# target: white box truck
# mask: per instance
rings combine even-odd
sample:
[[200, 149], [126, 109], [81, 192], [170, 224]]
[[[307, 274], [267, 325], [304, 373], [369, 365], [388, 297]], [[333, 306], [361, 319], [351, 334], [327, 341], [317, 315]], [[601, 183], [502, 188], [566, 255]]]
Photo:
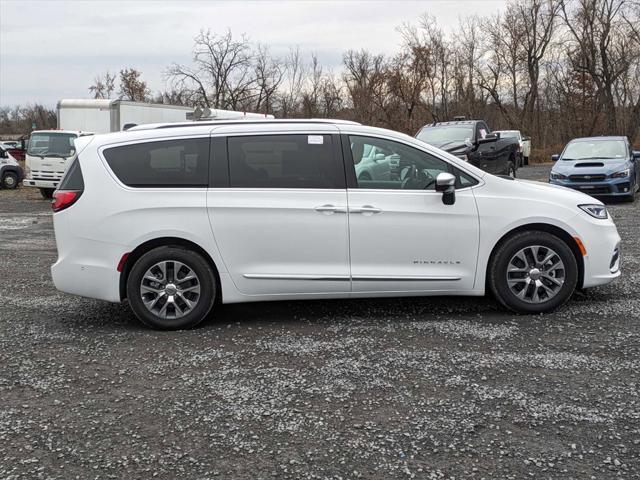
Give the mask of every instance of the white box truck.
[[209, 120], [274, 118], [270, 115], [225, 110], [196, 108], [128, 101], [116, 99], [62, 99], [57, 104], [57, 130], [48, 130], [32, 131], [29, 141], [29, 145], [25, 157], [25, 177], [23, 181], [24, 186], [39, 188], [43, 197], [50, 198], [62, 177], [67, 166], [76, 152], [74, 140], [81, 136], [121, 131], [129, 126], [147, 124], [186, 122], [196, 120]]
[[120, 131], [128, 124], [142, 124], [172, 122], [183, 122], [187, 120], [187, 113], [193, 112], [193, 108], [188, 107], [127, 101], [114, 99], [63, 99], [57, 103], [57, 128], [63, 130], [86, 131], [96, 133], [104, 133]]

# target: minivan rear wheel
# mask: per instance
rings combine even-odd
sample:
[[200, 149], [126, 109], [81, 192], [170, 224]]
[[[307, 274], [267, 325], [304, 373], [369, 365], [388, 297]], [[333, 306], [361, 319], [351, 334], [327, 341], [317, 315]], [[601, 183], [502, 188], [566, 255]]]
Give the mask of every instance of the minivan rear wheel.
[[176, 246], [163, 246], [151, 250], [138, 259], [133, 266], [127, 279], [127, 296], [132, 309], [140, 321], [153, 328], [167, 330], [185, 329], [193, 327], [202, 321], [212, 309], [216, 295], [216, 284], [213, 270], [206, 260], [198, 253]]
[[571, 296], [576, 288], [578, 277], [578, 268], [576, 259], [571, 249], [563, 240], [548, 232], [536, 231], [527, 231], [513, 235], [502, 244], [495, 253], [489, 266], [488, 282], [490, 287], [497, 300], [508, 308], [519, 313], [539, 313], [554, 310], [566, 302]]

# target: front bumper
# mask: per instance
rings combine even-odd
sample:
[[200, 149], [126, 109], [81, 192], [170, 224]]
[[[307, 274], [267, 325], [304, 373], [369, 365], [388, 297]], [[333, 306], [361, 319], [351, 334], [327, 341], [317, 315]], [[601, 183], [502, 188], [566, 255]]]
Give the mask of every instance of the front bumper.
[[632, 183], [630, 177], [615, 179], [607, 179], [603, 181], [593, 182], [579, 182], [568, 180], [550, 179], [549, 184], [562, 186], [573, 189], [592, 196], [609, 196], [614, 197], [627, 196], [632, 193], [635, 187]]
[[57, 188], [58, 184], [59, 184], [59, 180], [45, 180], [23, 179], [23, 185], [25, 186], [39, 188], [49, 188], [53, 189]]
[[585, 218], [586, 214], [580, 214], [576, 219], [576, 223], [583, 223], [578, 226], [579, 237], [586, 249], [586, 255], [583, 256], [584, 272], [582, 287], [588, 288], [606, 284], [611, 282], [621, 275], [620, 265], [621, 261], [620, 247], [621, 239], [613, 222], [609, 219], [604, 221], [590, 218]]

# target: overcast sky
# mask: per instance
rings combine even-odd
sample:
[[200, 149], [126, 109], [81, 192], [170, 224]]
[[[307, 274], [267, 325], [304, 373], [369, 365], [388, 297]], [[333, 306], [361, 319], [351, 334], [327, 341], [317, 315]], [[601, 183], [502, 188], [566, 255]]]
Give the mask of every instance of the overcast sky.
[[96, 76], [106, 71], [116, 72], [125, 67], [134, 67], [142, 71], [142, 76], [154, 92], [164, 89], [163, 71], [173, 62], [190, 63], [194, 38], [201, 28], [223, 33], [229, 27], [234, 35], [246, 33], [252, 41], [268, 45], [274, 55], [285, 54], [289, 48], [298, 45], [306, 57], [315, 51], [323, 64], [339, 69], [343, 52], [349, 49], [367, 49], [375, 53], [393, 54], [401, 41], [395, 28], [405, 22], [415, 22], [425, 12], [435, 16], [442, 28], [448, 31], [456, 27], [459, 16], [471, 14], [494, 14], [504, 7], [505, 0], [426, 0], [418, 1], [386, 0], [375, 1], [341, 0], [290, 1], [242, 0], [212, 1], [131, 0], [127, 1], [51, 0], [0, 0], [0, 106], [40, 102], [52, 107], [60, 98], [89, 98], [88, 87]]

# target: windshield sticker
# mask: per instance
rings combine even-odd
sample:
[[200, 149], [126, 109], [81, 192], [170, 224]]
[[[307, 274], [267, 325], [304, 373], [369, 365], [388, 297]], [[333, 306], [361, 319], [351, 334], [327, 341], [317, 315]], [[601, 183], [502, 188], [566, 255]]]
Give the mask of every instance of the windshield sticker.
[[308, 135], [308, 144], [315, 144], [322, 145], [323, 143], [323, 136], [321, 135]]

